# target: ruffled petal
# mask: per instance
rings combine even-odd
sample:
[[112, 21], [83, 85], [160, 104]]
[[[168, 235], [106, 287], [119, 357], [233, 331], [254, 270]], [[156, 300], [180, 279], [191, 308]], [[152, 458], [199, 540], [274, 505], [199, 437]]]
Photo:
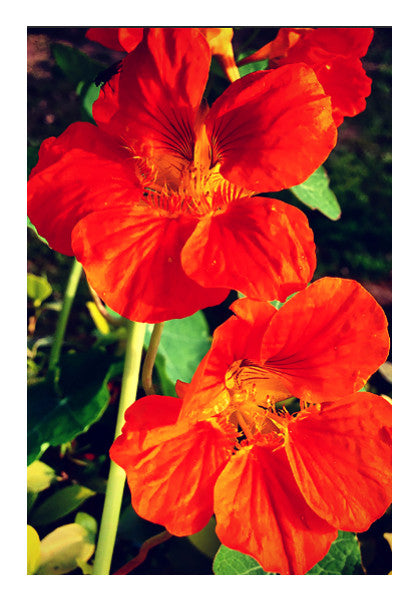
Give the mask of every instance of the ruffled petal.
[[[131, 430], [136, 436], [136, 424], [132, 412], [126, 415], [126, 422], [122, 435], [117, 438], [110, 450], [110, 457], [126, 471], [128, 484], [131, 490], [132, 504], [136, 512], [143, 518], [162, 525], [174, 535], [181, 536], [195, 533], [206, 525], [213, 513], [213, 489], [216, 480], [231, 455], [232, 444], [220, 429], [205, 421], [190, 427], [187, 422], [160, 428], [157, 435], [154, 435], [154, 446], [147, 442], [145, 450], [140, 444], [134, 445], [134, 439], [130, 436]], [[156, 402], [161, 404], [161, 410], [166, 399], [162, 398]], [[161, 441], [157, 443], [159, 434]]]
[[305, 287], [312, 277], [316, 265], [315, 248], [312, 232], [304, 213], [292, 206], [274, 199], [258, 197], [233, 201], [225, 212], [201, 219], [182, 252], [182, 262], [185, 272], [202, 286], [214, 285], [238, 290], [248, 296], [262, 300], [285, 299], [292, 293]]
[[121, 72], [102, 88], [99, 98], [93, 105], [93, 117], [100, 127], [121, 137], [137, 155], [147, 154], [158, 165], [159, 183], [175, 186], [182, 168], [193, 159], [195, 137], [194, 126], [208, 76], [211, 56], [208, 44], [197, 28], [151, 28], [145, 35], [143, 42], [122, 61]]
[[216, 532], [222, 543], [231, 548], [253, 556], [266, 571], [278, 572], [282, 574], [303, 574], [325, 556], [332, 542], [337, 537], [337, 529], [329, 525], [312, 511], [301, 494], [290, 469], [286, 455], [283, 448], [250, 446], [240, 450], [230, 461], [219, 477], [215, 487], [215, 514], [217, 522]]
[[370, 96], [372, 80], [366, 74], [359, 59], [348, 58], [339, 58], [339, 57], [331, 61], [329, 65], [323, 66], [316, 69], [317, 76], [324, 89], [332, 97], [333, 114], [337, 127], [342, 123], [345, 116], [353, 117], [363, 111], [366, 107], [366, 97]]
[[214, 162], [219, 161], [221, 174], [227, 179], [244, 188], [257, 192], [276, 191], [302, 183], [322, 164], [336, 144], [337, 132], [331, 113], [331, 104], [312, 69], [300, 63], [273, 70], [252, 73], [231, 84], [212, 106], [206, 119], [208, 135], [214, 146]]
[[115, 441], [110, 452], [115, 456], [115, 461], [126, 469], [134, 467], [139, 452], [162, 441], [165, 435], [170, 437], [172, 432], [170, 427], [176, 423], [182, 403], [180, 399], [171, 397], [153, 395], [144, 397], [138, 400], [125, 411], [125, 423], [122, 428], [122, 433]]
[[285, 303], [271, 321], [264, 338], [261, 354], [262, 364], [280, 374], [292, 395], [309, 402], [318, 402], [337, 399], [359, 390], [385, 360], [388, 354], [390, 342], [387, 327], [387, 320], [383, 310], [369, 293], [358, 282], [336, 278], [323, 278], [315, 282]]
[[385, 512], [391, 501], [391, 405], [386, 399], [369, 393], [361, 392], [349, 396], [341, 402], [323, 405], [319, 412], [313, 408], [299, 413], [299, 417], [291, 422], [286, 450], [296, 481], [307, 502], [315, 512], [333, 526], [341, 530], [364, 531]]
[[143, 35], [143, 27], [93, 27], [88, 29], [86, 35], [87, 39], [97, 42], [106, 47], [114, 50], [130, 52], [135, 49], [138, 44], [142, 41]]
[[330, 54], [339, 55], [347, 57], [360, 58], [366, 54], [369, 46], [373, 38], [374, 32], [372, 28], [364, 27], [357, 28], [353, 27], [346, 28], [341, 27], [320, 28], [312, 29], [308, 35], [304, 35], [301, 40], [307, 46], [319, 48]]
[[86, 33], [86, 38], [92, 41], [98, 42], [105, 47], [114, 50], [123, 52], [125, 49], [121, 44], [119, 37], [119, 27], [90, 27]]
[[49, 138], [41, 145], [38, 163], [32, 171], [28, 184], [28, 215], [40, 235], [46, 238], [51, 248], [67, 255], [72, 255], [71, 232], [76, 223], [90, 212], [110, 206], [128, 206], [137, 203], [142, 191], [142, 186], [135, 173], [134, 164], [128, 152], [118, 141], [91, 124], [78, 122], [70, 125], [64, 133], [57, 138]]
[[366, 54], [374, 33], [372, 28], [317, 28], [303, 33], [298, 41], [283, 54], [271, 55], [270, 66], [277, 67], [302, 62], [312, 67], [325, 91], [331, 97], [334, 119], [337, 126], [341, 124], [345, 116], [354, 116], [364, 110], [366, 105], [365, 98], [370, 95], [371, 87], [371, 80], [367, 77], [359, 59]]
[[195, 227], [195, 220], [186, 217], [168, 218], [146, 207], [136, 206], [129, 208], [118, 208], [95, 212], [88, 215], [77, 224], [72, 233], [72, 244], [76, 258], [83, 264], [89, 283], [110, 308], [129, 319], [136, 321], [153, 323], [187, 316], [202, 308], [220, 303], [229, 294], [227, 289], [202, 288], [184, 273], [180, 260], [181, 249]]

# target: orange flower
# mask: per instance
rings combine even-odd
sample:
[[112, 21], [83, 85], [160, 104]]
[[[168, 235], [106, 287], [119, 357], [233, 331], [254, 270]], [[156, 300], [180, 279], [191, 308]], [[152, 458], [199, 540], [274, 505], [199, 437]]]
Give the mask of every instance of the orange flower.
[[359, 59], [365, 55], [373, 37], [373, 28], [342, 28], [338, 27], [326, 28], [290, 28], [282, 27], [279, 31], [275, 39], [253, 54], [240, 61], [241, 65], [254, 61], [269, 59], [269, 68], [274, 68], [289, 64], [304, 63], [313, 68], [325, 92], [331, 96], [334, 120], [337, 126], [341, 124], [345, 116], [355, 116], [366, 108], [365, 98], [370, 95], [371, 87], [371, 79], [367, 76]]
[[[190, 384], [178, 383], [179, 398], [151, 396], [138, 400], [125, 414], [126, 424], [110, 451], [111, 458], [126, 471], [134, 508], [141, 517], [163, 525], [174, 535], [184, 536], [199, 531], [215, 513], [218, 538], [227, 546], [253, 556], [265, 570], [287, 574], [304, 574], [325, 555], [339, 530], [364, 531], [387, 510], [391, 497], [391, 405], [384, 398], [365, 392], [356, 392], [370, 374], [385, 360], [388, 349], [387, 325], [383, 311], [366, 291], [354, 281], [325, 278], [318, 281], [292, 298], [278, 311], [269, 304], [243, 299], [231, 305], [236, 314], [215, 331], [212, 347], [197, 370]], [[299, 395], [301, 410], [291, 416], [281, 402], [293, 395]]]
[[144, 32], [144, 40], [123, 59], [121, 70], [103, 87], [92, 111], [97, 127], [88, 123], [74, 123], [59, 138], [50, 138], [41, 145], [38, 164], [31, 173], [28, 188], [28, 217], [54, 250], [76, 257], [83, 265], [90, 284], [113, 310], [134, 321], [155, 322], [187, 316], [199, 309], [221, 302], [233, 288], [248, 296], [267, 300], [282, 299], [305, 286], [311, 280], [316, 262], [312, 231], [304, 214], [296, 208], [272, 198], [253, 195], [260, 192], [275, 191], [301, 183], [325, 160], [337, 140], [329, 101], [309, 66], [290, 65], [282, 69], [251, 74], [231, 84], [209, 109], [202, 100], [211, 62], [209, 46], [197, 29], [151, 29]]
[[[208, 42], [212, 55], [217, 57], [228, 78], [231, 82], [240, 78], [239, 72], [235, 62], [234, 54], [232, 44], [233, 28], [229, 27], [227, 28], [198, 28]], [[90, 40], [98, 42], [104, 46], [111, 49], [130, 52], [143, 40], [143, 28], [92, 27], [87, 31], [86, 36]]]

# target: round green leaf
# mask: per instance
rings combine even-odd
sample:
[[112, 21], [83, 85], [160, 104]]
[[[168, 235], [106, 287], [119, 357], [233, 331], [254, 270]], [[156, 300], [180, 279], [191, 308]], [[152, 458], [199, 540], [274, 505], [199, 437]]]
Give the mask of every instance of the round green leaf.
[[213, 564], [213, 571], [215, 575], [266, 575], [270, 573], [265, 572], [255, 559], [249, 556], [221, 545], [215, 556]]
[[311, 575], [351, 575], [364, 574], [361, 563], [361, 555], [358, 540], [355, 533], [340, 531], [337, 538], [332, 544], [329, 551], [325, 557], [306, 574]]

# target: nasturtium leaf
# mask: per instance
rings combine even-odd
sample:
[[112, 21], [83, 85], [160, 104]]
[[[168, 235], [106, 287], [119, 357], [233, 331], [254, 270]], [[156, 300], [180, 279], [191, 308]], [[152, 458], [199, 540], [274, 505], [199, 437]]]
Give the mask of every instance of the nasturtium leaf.
[[96, 546], [89, 541], [89, 534], [79, 523], [71, 523], [59, 527], [42, 539], [41, 544], [41, 562], [36, 573], [38, 575], [57, 575], [69, 573], [74, 570], [81, 564], [85, 563], [92, 555]]
[[213, 563], [213, 571], [215, 575], [266, 575], [270, 573], [265, 572], [255, 559], [249, 556], [221, 545], [215, 556]]
[[45, 299], [51, 295], [53, 290], [51, 286], [45, 277], [41, 277], [30, 273], [27, 276], [27, 294], [33, 301], [34, 307], [39, 307]]
[[332, 544], [329, 551], [325, 557], [306, 574], [311, 575], [357, 575], [364, 574], [361, 563], [361, 557], [359, 544], [356, 535], [350, 532], [340, 531], [337, 538]]
[[[337, 539], [333, 542], [327, 555], [306, 574], [310, 575], [352, 575], [363, 574], [360, 550], [357, 538], [354, 533], [340, 531]], [[215, 557], [213, 564], [213, 570], [215, 575], [258, 575], [273, 574], [264, 571], [257, 561], [251, 557], [221, 545]]]
[[111, 363], [112, 359], [108, 354], [98, 349], [93, 349], [86, 353], [68, 354], [62, 357], [60, 363], [60, 376], [58, 384], [61, 393], [59, 395], [53, 382], [47, 379], [28, 386], [28, 437], [27, 441], [28, 459], [28, 465], [41, 455], [43, 445], [57, 446], [66, 442], [71, 441], [79, 434], [86, 431], [90, 425], [99, 419], [106, 407], [110, 396], [107, 386], [107, 382], [112, 373]]
[[329, 187], [329, 178], [323, 166], [320, 166], [306, 181], [296, 186], [291, 187], [290, 190], [296, 197], [300, 201], [312, 209], [316, 209], [332, 220], [338, 220], [341, 215], [341, 209], [335, 195]]
[[27, 524], [27, 574], [30, 575], [34, 574], [38, 567], [40, 563], [41, 552], [39, 535], [33, 527]]
[[266, 58], [265, 60], [257, 61], [243, 65], [238, 67], [239, 72], [241, 76], [242, 77], [250, 73], [257, 71], [264, 70], [268, 68], [268, 61]]
[[188, 536], [189, 541], [200, 551], [204, 554], [210, 558], [213, 558], [220, 546], [220, 542], [215, 532], [215, 528], [216, 524], [214, 516], [211, 518], [207, 525], [200, 531], [192, 535]]
[[91, 58], [87, 55], [74, 47], [58, 43], [52, 44], [52, 52], [57, 64], [62, 70], [68, 80], [76, 86], [81, 82], [85, 82], [92, 83], [97, 76], [107, 65]]
[[47, 525], [69, 514], [75, 510], [90, 497], [95, 495], [96, 492], [86, 487], [76, 484], [65, 487], [59, 490], [50, 496], [32, 512], [30, 519], [36, 527]]
[[[165, 362], [156, 363], [156, 368], [163, 365], [165, 377], [174, 384], [178, 379], [189, 383], [202, 358], [210, 348], [211, 339], [207, 322], [203, 312], [199, 311], [192, 315], [183, 319], [167, 321], [164, 325], [158, 350], [158, 354]], [[148, 346], [152, 331], [153, 325], [148, 325], [145, 337], [145, 345]]]
[[35, 461], [27, 467], [27, 492], [38, 493], [50, 487], [51, 483], [57, 480], [57, 476], [54, 470], [46, 464], [40, 461]]

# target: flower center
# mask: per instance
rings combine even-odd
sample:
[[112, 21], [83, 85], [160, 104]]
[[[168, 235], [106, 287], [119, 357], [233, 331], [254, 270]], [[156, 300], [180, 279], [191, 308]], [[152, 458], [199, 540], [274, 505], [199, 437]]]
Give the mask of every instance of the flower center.
[[204, 127], [198, 133], [195, 144], [193, 159], [157, 152], [154, 148], [144, 147], [141, 155], [132, 157], [135, 161], [135, 173], [144, 189], [142, 200], [145, 204], [163, 213], [174, 217], [185, 214], [200, 218], [206, 215], [225, 210], [229, 203], [244, 197], [251, 195], [251, 191], [243, 189], [225, 179], [219, 172], [220, 164], [211, 165], [211, 150]]
[[278, 403], [292, 397], [285, 387], [282, 378], [276, 373], [272, 372], [267, 368], [247, 360], [241, 360], [233, 363], [228, 370], [225, 377], [225, 385], [231, 398], [228, 405], [224, 412], [228, 419], [229, 423], [237, 428], [239, 443], [245, 439], [250, 440], [256, 437], [272, 434], [280, 438], [284, 444], [286, 436], [288, 422], [291, 417], [284, 406], [277, 407]]

